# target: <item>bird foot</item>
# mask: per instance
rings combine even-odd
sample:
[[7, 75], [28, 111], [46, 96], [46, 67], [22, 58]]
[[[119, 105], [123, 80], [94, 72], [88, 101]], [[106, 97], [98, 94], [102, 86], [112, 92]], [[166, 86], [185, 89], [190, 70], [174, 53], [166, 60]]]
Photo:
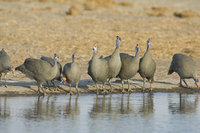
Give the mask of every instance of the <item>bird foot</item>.
[[56, 85], [54, 88], [54, 91], [58, 91], [58, 87]]
[[113, 93], [113, 89], [110, 89], [109, 92], [112, 93]]
[[69, 95], [73, 95], [73, 92], [70, 91], [68, 94]]
[[183, 87], [184, 89], [184, 86], [183, 85], [179, 83], [179, 85], [178, 83], [179, 87]]
[[37, 94], [40, 96], [44, 96], [46, 94], [41, 92], [42, 91], [37, 91]]
[[107, 90], [103, 90], [102, 94], [104, 94], [104, 95], [108, 93], [108, 91]]
[[152, 92], [153, 89], [151, 88], [150, 87], [149, 92]]
[[44, 87], [44, 89], [51, 91], [52, 91], [50, 87]]
[[48, 96], [49, 95], [45, 92], [41, 94], [44, 96]]
[[128, 89], [128, 93], [132, 93], [134, 91], [132, 89]]
[[146, 89], [144, 88], [142, 88], [142, 92], [144, 93]]
[[121, 93], [124, 94], [127, 92], [124, 90], [123, 89]]

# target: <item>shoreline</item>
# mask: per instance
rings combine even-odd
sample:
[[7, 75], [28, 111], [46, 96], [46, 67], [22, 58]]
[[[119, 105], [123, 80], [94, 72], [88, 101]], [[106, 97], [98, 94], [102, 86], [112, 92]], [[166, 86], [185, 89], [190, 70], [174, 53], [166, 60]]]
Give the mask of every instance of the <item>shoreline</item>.
[[[0, 87], [0, 96], [37, 96], [39, 95], [35, 92], [37, 91], [37, 86], [35, 81], [18, 81], [11, 80], [7, 81], [7, 85], [8, 84], [7, 88], [3, 86]], [[154, 81], [156, 82], [152, 84], [152, 93], [200, 93], [200, 89], [194, 86], [189, 86], [188, 88], [184, 87], [180, 87], [176, 84], [170, 83], [171, 82], [158, 81]], [[88, 79], [85, 79], [80, 81], [79, 86], [80, 96], [83, 94], [95, 94], [96, 96], [96, 90], [92, 80]], [[144, 92], [142, 90], [142, 81], [140, 80], [131, 80], [131, 86], [132, 92], [130, 93], [127, 92], [123, 94], [140, 93], [149, 93], [149, 91], [148, 87], [149, 87], [148, 83]], [[46, 90], [47, 95], [60, 95], [64, 94], [68, 95], [69, 91], [69, 87], [63, 84], [56, 82], [56, 86], [57, 84], [58, 86], [59, 91], [51, 91], [47, 89]], [[114, 81], [112, 81], [113, 91], [113, 93], [108, 92], [108, 93], [104, 95], [116, 94], [122, 94], [121, 91], [121, 85], [118, 79]], [[73, 95], [77, 95], [76, 92], [76, 88], [75, 90], [74, 85], [72, 85], [72, 89]], [[99, 95], [103, 95], [101, 92], [103, 90], [101, 87], [102, 84], [99, 84]], [[126, 92], [128, 86], [126, 82], [124, 85]], [[106, 84], [106, 87], [107, 91], [111, 88]], [[50, 89], [54, 89], [54, 87], [50, 85]], [[45, 83], [43, 87], [47, 87]], [[191, 84], [193, 83], [189, 82], [187, 83]]]

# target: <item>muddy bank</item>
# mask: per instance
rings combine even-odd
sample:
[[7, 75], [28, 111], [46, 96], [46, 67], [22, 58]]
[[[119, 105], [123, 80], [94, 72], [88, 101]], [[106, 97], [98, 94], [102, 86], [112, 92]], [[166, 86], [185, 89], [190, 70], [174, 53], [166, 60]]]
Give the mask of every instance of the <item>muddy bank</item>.
[[[8, 81], [8, 87], [6, 88], [3, 86], [0, 87], [0, 95], [14, 96], [23, 95], [37, 95], [37, 89], [36, 82], [32, 81]], [[152, 86], [152, 92], [169, 92], [188, 93], [199, 93], [200, 91], [200, 89], [196, 88], [195, 86], [191, 86], [188, 88], [178, 87], [178, 84], [176, 84], [164, 81], [155, 81], [153, 85]], [[92, 94], [96, 94], [96, 90], [93, 81], [90, 79], [83, 79], [85, 80], [81, 80], [79, 84], [79, 89], [81, 94], [88, 94], [88, 93]], [[142, 88], [142, 84], [143, 84], [142, 80], [131, 80], [131, 93], [141, 93], [145, 92], [146, 93], [150, 92], [148, 82], [146, 88], [143, 92]], [[46, 89], [46, 93], [49, 95], [54, 94], [68, 94], [69, 92], [69, 87], [60, 83], [57, 82], [58, 87], [57, 85], [58, 90], [54, 90], [54, 86], [50, 86], [50, 88], [52, 90]], [[116, 81], [112, 81], [113, 89], [113, 93], [118, 93], [120, 94], [122, 90], [120, 81], [117, 79]], [[99, 91], [101, 95], [103, 90], [102, 87], [102, 84], [99, 85]], [[126, 82], [124, 86], [128, 94], [128, 86]], [[74, 88], [72, 88], [72, 92], [76, 95], [76, 89]], [[109, 91], [109, 85], [106, 85], [107, 90]], [[43, 85], [47, 88], [46, 84]], [[193, 84], [189, 82], [191, 85]], [[109, 92], [106, 94], [110, 94]]]
[[[186, 79], [187, 84], [188, 82], [189, 88], [184, 88], [178, 87], [179, 85], [179, 77], [176, 73], [170, 74], [172, 75], [167, 75], [171, 60], [167, 59], [156, 59], [157, 68], [156, 71], [153, 85], [152, 83], [153, 92], [172, 92], [189, 93], [193, 93], [200, 92], [200, 89], [197, 89], [194, 83], [193, 79]], [[16, 71], [14, 75], [12, 73], [8, 73], [7, 78], [8, 87], [6, 88], [3, 86], [0, 87], [0, 95], [36, 95], [37, 88], [36, 83], [35, 81], [28, 78], [23, 74], [17, 71]], [[82, 73], [81, 79], [79, 83], [79, 88], [81, 93], [96, 93], [96, 91], [94, 83], [90, 77], [87, 73], [87, 67], [88, 67], [87, 63], [81, 65]], [[142, 79], [139, 74], [135, 74], [137, 75], [128, 81], [130, 81], [130, 85], [133, 93], [142, 92], [142, 87], [143, 83]], [[58, 85], [59, 91], [51, 91], [47, 90], [48, 95], [49, 94], [65, 94], [69, 92], [69, 88], [68, 86], [56, 81], [56, 85]], [[115, 93], [121, 93], [121, 83], [119, 78], [116, 78], [111, 81], [113, 86], [114, 92]], [[200, 67], [200, 59], [194, 59], [197, 63], [198, 67]], [[128, 85], [126, 81], [123, 88], [128, 88]], [[75, 85], [73, 84], [72, 91], [75, 93], [77, 89], [73, 88]], [[107, 83], [106, 87], [108, 91], [110, 88], [108, 84]], [[149, 87], [149, 83], [146, 83], [146, 88], [150, 88]], [[102, 84], [100, 84], [98, 88], [102, 89]], [[150, 92], [148, 91], [150, 90], [146, 89], [145, 92]], [[4, 84], [4, 80], [2, 80], [2, 84]], [[51, 89], [53, 90], [54, 89], [51, 85]], [[46, 85], [44, 82], [44, 86], [46, 87]], [[200, 70], [197, 72], [200, 73]], [[63, 64], [63, 62], [60, 63]]]

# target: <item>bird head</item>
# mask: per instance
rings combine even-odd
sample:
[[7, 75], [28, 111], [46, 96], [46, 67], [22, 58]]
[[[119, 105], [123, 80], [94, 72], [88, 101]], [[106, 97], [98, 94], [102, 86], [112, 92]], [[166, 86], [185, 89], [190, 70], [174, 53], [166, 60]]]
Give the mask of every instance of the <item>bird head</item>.
[[150, 37], [147, 41], [147, 52], [149, 50], [151, 43]]
[[119, 36], [116, 36], [116, 48], [119, 48], [121, 39]]
[[139, 44], [137, 44], [136, 47], [136, 55], [137, 55], [140, 49]]
[[75, 52], [72, 54], [72, 58], [77, 58], [77, 54]]
[[63, 80], [62, 76], [59, 76], [58, 80], [61, 84], [63, 81]]
[[12, 71], [13, 75], [15, 73], [15, 69], [12, 65], [12, 67], [9, 67], [8, 70], [11, 71]]
[[66, 81], [66, 77], [64, 76], [62, 76], [61, 80], [62, 78], [61, 83], [62, 81], [65, 85]]
[[195, 83], [198, 89], [200, 86], [200, 81], [198, 79], [194, 79]]
[[74, 53], [72, 55], [72, 62], [74, 62], [77, 57], [77, 55], [78, 54]]
[[54, 55], [54, 60], [57, 61], [59, 57], [55, 52]]
[[96, 55], [97, 51], [97, 43], [95, 43], [92, 48], [93, 48], [93, 53], [95, 53]]

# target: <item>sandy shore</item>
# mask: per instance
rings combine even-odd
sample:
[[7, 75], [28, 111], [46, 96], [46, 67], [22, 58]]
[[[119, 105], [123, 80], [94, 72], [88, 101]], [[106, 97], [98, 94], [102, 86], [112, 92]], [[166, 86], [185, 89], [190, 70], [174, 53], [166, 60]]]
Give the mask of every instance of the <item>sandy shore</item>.
[[[87, 74], [87, 64], [92, 56], [92, 51], [91, 47], [96, 41], [98, 44], [98, 55], [106, 56], [111, 54], [115, 46], [115, 36], [119, 35], [122, 39], [120, 47], [120, 52], [134, 55], [135, 50], [134, 48], [137, 43], [141, 46], [141, 50], [138, 56], [142, 57], [146, 49], [146, 39], [151, 38], [152, 42], [151, 49], [151, 53], [157, 64], [157, 68], [155, 78], [155, 82], [153, 85], [153, 91], [183, 91], [196, 92], [193, 80], [188, 80], [191, 89], [185, 88], [178, 88], [179, 78], [176, 74], [168, 76], [167, 73], [173, 53], [182, 53], [194, 57], [200, 67], [200, 15], [199, 0], [170, 0], [166, 1], [152, 0], [147, 1], [145, 0], [127, 0], [123, 1], [119, 0], [102, 0], [101, 2], [97, 0], [79, 0], [75, 1], [69, 0], [0, 0], [0, 49], [4, 48], [10, 56], [15, 67], [23, 63], [27, 57], [39, 58], [43, 55], [52, 57], [55, 52], [60, 56], [59, 62], [63, 65], [71, 60], [71, 53], [76, 52], [79, 57], [77, 61], [81, 63], [82, 77], [79, 86], [82, 92], [94, 92], [94, 85], [91, 79]], [[34, 94], [37, 87], [34, 81], [30, 80], [18, 71], [14, 75], [10, 74], [7, 76], [8, 80], [8, 88], [0, 87], [0, 94], [7, 95], [25, 94], [30, 95]], [[131, 82], [132, 87], [135, 92], [140, 92], [142, 84], [141, 78], [138, 73]], [[113, 84], [116, 92], [119, 92], [121, 87], [119, 79], [113, 79]], [[69, 88], [60, 83], [59, 85], [62, 91], [58, 92], [46, 92], [49, 93], [66, 93]]]
[[[153, 91], [151, 92], [172, 92], [189, 93], [193, 93], [200, 92], [200, 89], [197, 89], [195, 85], [193, 80], [191, 79], [186, 80], [189, 85], [189, 88], [183, 88], [178, 86], [179, 81], [179, 77], [175, 72], [171, 75], [167, 75], [167, 72], [170, 64], [170, 60], [164, 60], [158, 59], [160, 60], [156, 60], [157, 66], [157, 68], [155, 76], [155, 81], [152, 85]], [[9, 78], [8, 83], [8, 87], [6, 88], [3, 86], [0, 87], [0, 95], [37, 95], [36, 90], [37, 92], [37, 89], [36, 82], [27, 78], [22, 74], [20, 72], [16, 72], [15, 75], [9, 74], [8, 75]], [[94, 83], [87, 73], [87, 66], [82, 66], [84, 71], [83, 71], [81, 79], [79, 83], [79, 88], [81, 93], [96, 93], [96, 89], [95, 88]], [[138, 73], [134, 78], [130, 80], [131, 86], [133, 93], [136, 92], [142, 92], [142, 87], [143, 83], [142, 79]], [[68, 86], [58, 82], [55, 83], [58, 85], [58, 91], [52, 91], [46, 90], [47, 94], [58, 94], [69, 93], [69, 88]], [[116, 78], [112, 80], [112, 84], [114, 89], [114, 93], [121, 93], [121, 84], [120, 79]], [[149, 83], [146, 83], [146, 88], [145, 92], [149, 92]], [[124, 86], [127, 90], [128, 86], [127, 83], [126, 82]], [[100, 84], [100, 93], [102, 90], [102, 84]], [[76, 89], [74, 88], [71, 90], [75, 93], [76, 93]], [[109, 88], [108, 83], [106, 87], [108, 91], [110, 87]], [[195, 60], [199, 63], [200, 59], [197, 59], [199, 60]], [[53, 90], [53, 86], [49, 87]], [[46, 84], [43, 85], [46, 87]]]

